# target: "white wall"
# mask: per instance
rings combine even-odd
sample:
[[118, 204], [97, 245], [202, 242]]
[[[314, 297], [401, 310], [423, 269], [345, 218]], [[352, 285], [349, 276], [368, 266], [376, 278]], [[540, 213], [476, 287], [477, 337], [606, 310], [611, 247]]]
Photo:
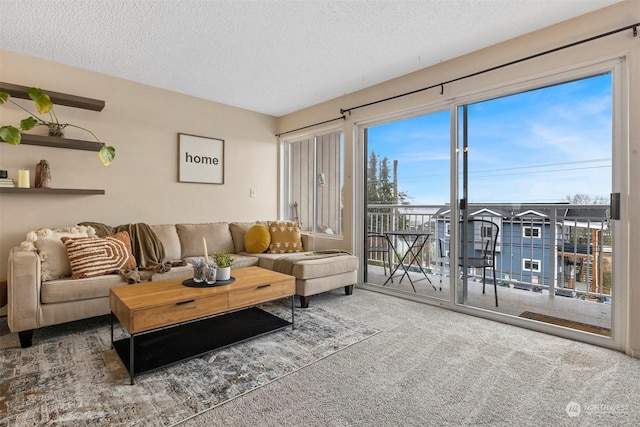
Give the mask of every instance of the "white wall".
[[[116, 158], [109, 167], [103, 167], [94, 152], [0, 143], [0, 169], [6, 169], [17, 182], [17, 169], [30, 169], [33, 186], [35, 166], [40, 159], [48, 159], [52, 170], [52, 186], [59, 188], [98, 188], [107, 190], [104, 196], [0, 194], [0, 277], [6, 277], [6, 265], [9, 249], [23, 241], [28, 231], [42, 227], [69, 225], [82, 221], [95, 221], [116, 225], [133, 222], [164, 223], [275, 219], [277, 214], [277, 144], [275, 134], [276, 118], [108, 76], [6, 51], [0, 49], [0, 81], [103, 100], [107, 103], [102, 113], [61, 106], [55, 108], [61, 121], [77, 124], [90, 129], [102, 140], [116, 148]], [[225, 140], [225, 184], [221, 185], [178, 182], [178, 132]], [[0, 125], [16, 124], [27, 115], [13, 105], [1, 105], [0, 110]], [[66, 136], [70, 138], [91, 139], [85, 132], [67, 128]], [[33, 111], [31, 100], [16, 100]], [[256, 198], [249, 198], [250, 187], [256, 189]], [[42, 126], [38, 133], [47, 132]]]
[[[640, 358], [640, 309], [640, 290], [636, 278], [640, 276], [640, 196], [640, 76], [640, 37], [633, 37], [629, 30], [605, 38], [492, 72], [446, 85], [442, 96], [438, 88], [353, 111], [342, 125], [345, 137], [345, 237], [344, 246], [357, 252], [360, 245], [356, 239], [363, 220], [355, 213], [361, 201], [355, 196], [356, 180], [354, 165], [365, 160], [357, 157], [357, 139], [354, 134], [357, 125], [402, 112], [434, 105], [547, 74], [623, 56], [627, 64], [628, 82], [628, 134], [625, 128], [616, 147], [628, 161], [619, 169], [624, 170], [622, 204], [625, 211], [623, 220], [616, 223], [623, 249], [617, 252], [617, 262], [624, 267], [615, 278], [621, 302], [615, 316], [621, 316], [618, 332], [626, 352]], [[437, 65], [381, 84], [283, 117], [278, 120], [278, 133], [339, 117], [341, 110], [408, 92], [479, 71], [640, 22], [640, 0], [622, 2], [587, 15]]]

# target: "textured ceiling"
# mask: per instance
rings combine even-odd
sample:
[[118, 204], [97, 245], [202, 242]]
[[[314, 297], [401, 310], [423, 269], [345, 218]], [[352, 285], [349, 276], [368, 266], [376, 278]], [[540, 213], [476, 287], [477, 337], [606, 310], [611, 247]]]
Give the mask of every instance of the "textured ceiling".
[[0, 47], [6, 49], [111, 75], [275, 116], [280, 116], [411, 72], [615, 3], [620, 0], [489, 0], [355, 1], [216, 0], [208, 1], [186, 0], [0, 0]]

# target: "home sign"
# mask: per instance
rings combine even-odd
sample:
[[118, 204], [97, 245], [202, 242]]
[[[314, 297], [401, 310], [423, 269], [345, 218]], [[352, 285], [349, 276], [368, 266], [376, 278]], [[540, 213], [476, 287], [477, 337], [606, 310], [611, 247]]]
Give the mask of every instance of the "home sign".
[[179, 182], [207, 183], [216, 184], [224, 184], [224, 140], [179, 133]]

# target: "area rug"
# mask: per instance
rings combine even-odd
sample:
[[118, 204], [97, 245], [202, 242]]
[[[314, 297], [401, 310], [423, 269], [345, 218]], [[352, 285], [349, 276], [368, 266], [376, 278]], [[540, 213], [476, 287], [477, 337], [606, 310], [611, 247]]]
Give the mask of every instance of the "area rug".
[[[21, 426], [108, 426], [171, 426], [286, 376], [374, 335], [380, 331], [360, 323], [336, 316], [321, 308], [313, 306], [307, 309], [296, 309], [295, 330], [289, 328], [136, 377], [136, 385], [129, 385], [129, 375], [116, 352], [110, 348], [110, 329], [108, 316], [40, 329], [35, 332], [33, 348], [20, 349], [14, 333], [0, 337], [0, 425]], [[260, 305], [262, 309], [286, 319], [290, 319], [290, 304], [282, 302]], [[116, 327], [116, 339], [125, 333]], [[202, 333], [216, 333], [213, 329]]]
[[520, 314], [519, 317], [530, 319], [543, 322], [557, 325], [588, 332], [605, 336], [611, 336], [611, 330], [607, 328], [601, 327], [580, 322], [573, 321], [552, 316], [532, 312], [526, 311]]

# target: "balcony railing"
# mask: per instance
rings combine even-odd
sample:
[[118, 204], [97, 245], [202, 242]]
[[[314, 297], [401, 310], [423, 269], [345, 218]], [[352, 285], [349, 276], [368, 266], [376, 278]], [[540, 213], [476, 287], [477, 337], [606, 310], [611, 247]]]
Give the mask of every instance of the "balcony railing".
[[[496, 258], [496, 277], [500, 285], [579, 298], [587, 298], [603, 302], [609, 301], [611, 294], [612, 241], [611, 224], [608, 215], [608, 205], [535, 204], [473, 204], [468, 206], [469, 217], [497, 222], [500, 228]], [[436, 267], [439, 258], [447, 253], [452, 241], [450, 207], [445, 205], [368, 205], [368, 232], [381, 234], [395, 230], [419, 230], [431, 233], [430, 239], [415, 261], [423, 268], [435, 274], [443, 274]], [[368, 263], [382, 265], [383, 257], [382, 253], [368, 253]], [[445, 254], [439, 254], [438, 244], [439, 239], [445, 244]], [[403, 241], [393, 241], [394, 245], [402, 252]], [[391, 252], [391, 262], [397, 264], [397, 257]]]

